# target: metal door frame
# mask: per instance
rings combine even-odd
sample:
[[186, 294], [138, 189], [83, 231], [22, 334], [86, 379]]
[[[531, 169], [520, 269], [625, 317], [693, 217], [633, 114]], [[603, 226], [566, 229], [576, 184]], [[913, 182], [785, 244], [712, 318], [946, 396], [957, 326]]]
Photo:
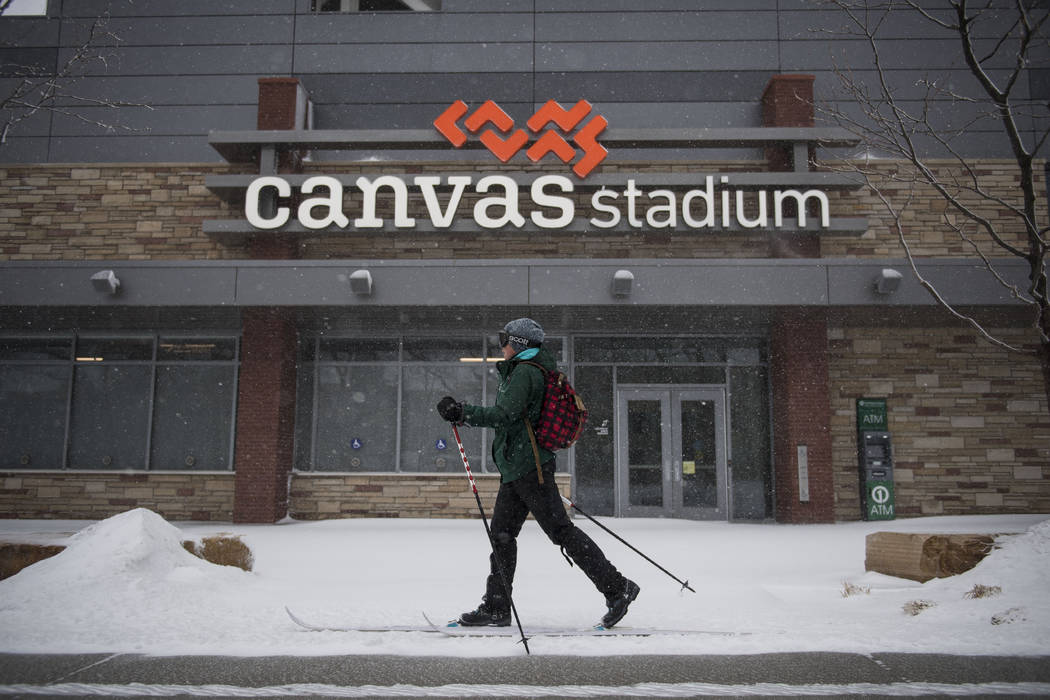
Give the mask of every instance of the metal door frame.
[[[723, 385], [618, 385], [615, 397], [616, 426], [614, 475], [615, 511], [617, 517], [672, 517], [693, 519], [728, 520], [728, 482], [726, 393]], [[684, 508], [682, 504], [681, 400], [714, 401], [715, 411], [717, 507], [713, 508]], [[629, 474], [626, 467], [629, 444], [627, 425], [627, 401], [632, 400], [659, 400], [662, 414], [661, 424], [662, 482], [663, 506], [631, 506], [628, 499], [629, 485]]]

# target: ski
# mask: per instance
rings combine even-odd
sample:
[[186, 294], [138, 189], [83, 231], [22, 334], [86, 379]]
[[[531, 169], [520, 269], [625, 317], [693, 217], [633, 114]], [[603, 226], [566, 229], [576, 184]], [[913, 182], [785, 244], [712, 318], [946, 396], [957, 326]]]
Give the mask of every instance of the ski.
[[[434, 623], [424, 612], [425, 625], [390, 625], [376, 626], [349, 624], [315, 623], [302, 619], [286, 606], [285, 611], [293, 623], [306, 630], [319, 632], [402, 633], [414, 632], [418, 633], [439, 634], [449, 637], [515, 637], [518, 633], [515, 627], [464, 627], [453, 621], [445, 624]], [[735, 636], [751, 634], [747, 632], [705, 630], [688, 630], [623, 627], [608, 629], [598, 626], [592, 628], [556, 627], [547, 626], [525, 627], [526, 637], [629, 637], [709, 635], [722, 636]]]
[[[589, 628], [567, 627], [533, 626], [525, 625], [525, 634], [529, 637], [638, 637], [663, 636], [687, 636], [704, 635], [731, 636], [750, 633], [707, 630], [622, 627], [606, 628], [599, 624]], [[451, 621], [443, 625], [437, 624], [424, 614], [424, 617], [433, 631], [452, 637], [517, 637], [517, 631], [512, 627], [464, 626], [455, 621]]]

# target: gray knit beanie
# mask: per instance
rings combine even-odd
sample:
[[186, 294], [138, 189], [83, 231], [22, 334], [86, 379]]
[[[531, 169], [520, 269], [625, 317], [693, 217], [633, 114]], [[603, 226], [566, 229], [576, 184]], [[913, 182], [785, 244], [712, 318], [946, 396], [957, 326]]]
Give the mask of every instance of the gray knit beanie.
[[543, 328], [535, 321], [528, 317], [512, 320], [505, 325], [504, 330], [510, 337], [510, 345], [516, 352], [520, 352], [530, 347], [538, 347], [545, 338]]

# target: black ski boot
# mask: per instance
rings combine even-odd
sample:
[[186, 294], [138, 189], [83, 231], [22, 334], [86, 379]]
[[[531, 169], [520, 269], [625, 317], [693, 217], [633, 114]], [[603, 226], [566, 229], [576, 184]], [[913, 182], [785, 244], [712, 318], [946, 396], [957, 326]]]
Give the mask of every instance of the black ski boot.
[[627, 579], [624, 589], [620, 592], [606, 597], [608, 611], [601, 621], [602, 626], [607, 629], [614, 627], [626, 614], [630, 605], [636, 598], [640, 591], [640, 587], [632, 581]]
[[483, 602], [473, 611], [462, 613], [458, 619], [458, 623], [462, 626], [481, 626], [504, 627], [509, 626], [511, 621], [511, 615], [509, 610], [498, 608], [490, 608], [487, 602]]

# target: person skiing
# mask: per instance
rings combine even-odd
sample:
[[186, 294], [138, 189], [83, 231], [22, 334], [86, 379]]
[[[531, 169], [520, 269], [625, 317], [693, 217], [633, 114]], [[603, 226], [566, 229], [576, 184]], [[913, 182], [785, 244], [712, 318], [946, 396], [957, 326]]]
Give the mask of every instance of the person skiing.
[[[607, 610], [600, 623], [610, 629], [621, 620], [639, 593], [641, 587], [621, 574], [589, 536], [573, 524], [566, 512], [554, 478], [555, 454], [539, 447], [539, 457], [544, 478], [540, 484], [535, 457], [524, 419], [526, 415], [533, 424], [538, 420], [544, 396], [545, 377], [539, 368], [523, 361], [535, 362], [548, 371], [557, 371], [556, 358], [543, 346], [544, 332], [540, 324], [528, 317], [509, 321], [498, 336], [504, 359], [497, 364], [500, 382], [494, 405], [489, 407], [464, 404], [447, 395], [438, 402], [437, 409], [443, 419], [458, 425], [495, 428], [490, 455], [502, 476], [491, 520], [493, 552], [490, 556], [490, 569], [482, 602], [476, 609], [459, 615], [458, 623], [465, 626], [507, 626], [511, 623], [510, 589], [513, 585], [517, 554], [516, 537], [530, 512], [549, 539], [578, 566], [605, 597]], [[506, 589], [499, 569], [501, 562], [506, 578]]]

